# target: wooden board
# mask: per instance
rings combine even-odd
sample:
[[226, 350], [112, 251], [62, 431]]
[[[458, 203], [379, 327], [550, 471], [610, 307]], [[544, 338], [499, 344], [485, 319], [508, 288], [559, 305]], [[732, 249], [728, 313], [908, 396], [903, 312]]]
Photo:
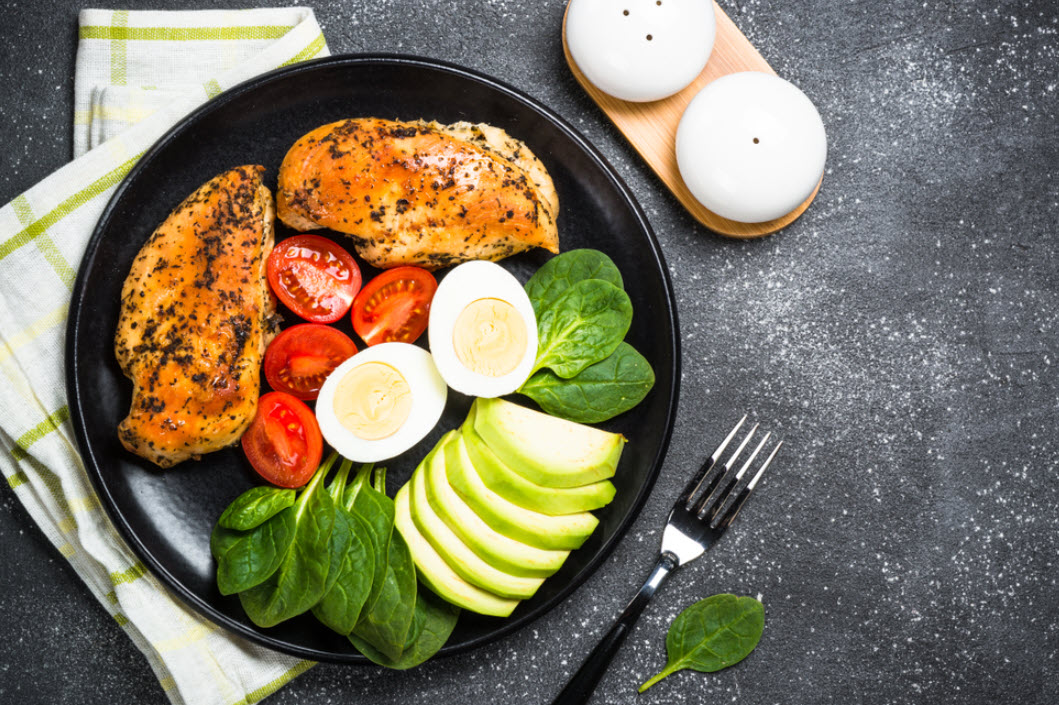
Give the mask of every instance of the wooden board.
[[575, 78], [690, 213], [709, 229], [723, 235], [738, 238], [756, 238], [773, 233], [789, 225], [806, 210], [819, 191], [820, 182], [806, 201], [791, 212], [775, 220], [749, 224], [723, 218], [699, 203], [687, 188], [679, 172], [675, 150], [677, 128], [681, 117], [692, 98], [708, 83], [727, 74], [745, 71], [755, 71], [776, 74], [715, 1], [716, 37], [710, 58], [702, 73], [686, 88], [669, 98], [647, 103], [637, 103], [620, 100], [601, 91], [589, 82], [575, 64], [566, 42], [565, 16], [563, 28], [563, 46], [567, 62]]

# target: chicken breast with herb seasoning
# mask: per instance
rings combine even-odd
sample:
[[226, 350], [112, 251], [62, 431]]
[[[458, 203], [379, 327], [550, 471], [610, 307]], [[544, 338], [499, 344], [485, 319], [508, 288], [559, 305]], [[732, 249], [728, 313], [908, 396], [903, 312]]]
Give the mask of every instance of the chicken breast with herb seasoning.
[[322, 126], [301, 137], [288, 152], [280, 168], [276, 211], [281, 221], [298, 230], [327, 228], [349, 235], [360, 257], [375, 267], [386, 268], [409, 264], [434, 269], [473, 259], [497, 260], [537, 246], [558, 253], [558, 197], [544, 165], [525, 145], [498, 128], [482, 124], [459, 123], [452, 125], [365, 118], [344, 120]]
[[263, 166], [240, 166], [210, 180], [182, 202], [153, 233], [136, 257], [123, 288], [114, 350], [122, 370], [133, 382], [132, 408], [117, 430], [121, 442], [128, 450], [164, 468], [235, 443], [253, 419], [257, 405], [262, 355], [274, 331], [274, 302], [265, 278], [265, 261], [273, 245], [274, 208], [270, 191], [262, 184]]

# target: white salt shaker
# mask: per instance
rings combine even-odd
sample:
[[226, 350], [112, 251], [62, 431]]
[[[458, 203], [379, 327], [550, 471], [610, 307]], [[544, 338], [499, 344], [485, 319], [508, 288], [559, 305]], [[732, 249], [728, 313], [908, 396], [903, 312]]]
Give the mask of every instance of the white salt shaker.
[[743, 72], [723, 76], [705, 86], [689, 104], [680, 121], [676, 141], [676, 155], [681, 176], [695, 198], [711, 211], [730, 220], [747, 223], [758, 223], [773, 220], [793, 211], [813, 193], [822, 176], [827, 152], [826, 134], [820, 115], [808, 97], [794, 85], [774, 75], [756, 72]]
[[571, 0], [568, 6], [565, 28], [567, 46], [577, 67], [593, 85], [616, 98], [636, 102], [654, 101], [673, 95], [687, 86], [702, 72], [712, 51], [716, 29], [716, 22], [712, 0]]

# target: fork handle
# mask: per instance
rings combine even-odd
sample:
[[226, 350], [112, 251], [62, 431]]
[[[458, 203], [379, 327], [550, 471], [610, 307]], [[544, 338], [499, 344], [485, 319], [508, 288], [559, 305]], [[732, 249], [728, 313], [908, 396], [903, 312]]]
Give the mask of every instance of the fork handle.
[[677, 567], [679, 562], [676, 556], [669, 552], [662, 552], [648, 579], [636, 595], [625, 608], [612, 627], [590, 654], [576, 673], [553, 701], [551, 705], [582, 705], [588, 701], [605, 671], [627, 636], [633, 628], [647, 604], [669, 573]]

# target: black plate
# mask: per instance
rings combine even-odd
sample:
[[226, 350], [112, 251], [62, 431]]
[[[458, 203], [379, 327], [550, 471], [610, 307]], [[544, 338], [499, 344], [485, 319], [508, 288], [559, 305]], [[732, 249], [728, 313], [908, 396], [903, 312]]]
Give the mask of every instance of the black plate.
[[[617, 494], [612, 504], [597, 513], [601, 522], [592, 536], [540, 590], [505, 620], [464, 613], [443, 654], [461, 652], [513, 632], [561, 602], [601, 564], [639, 512], [655, 480], [667, 448], [676, 409], [680, 359], [674, 301], [666, 266], [649, 224], [626, 187], [601, 155], [556, 114], [509, 86], [475, 72], [444, 63], [407, 56], [335, 56], [282, 69], [241, 84], [196, 110], [153, 146], [118, 189], [99, 222], [82, 263], [71, 303], [67, 347], [68, 388], [74, 425], [88, 471], [118, 529], [144, 563], [187, 604], [221, 626], [264, 645], [304, 658], [342, 662], [367, 662], [345, 641], [306, 615], [265, 631], [247, 620], [236, 597], [224, 597], [216, 590], [208, 537], [216, 519], [231, 500], [256, 482], [239, 449], [228, 449], [165, 472], [123, 450], [115, 431], [130, 406], [131, 385], [120, 371], [112, 351], [122, 283], [140, 246], [178, 203], [209, 178], [236, 165], [265, 164], [272, 187], [281, 158], [298, 137], [321, 124], [353, 116], [488, 122], [526, 142], [550, 170], [560, 197], [559, 234], [563, 250], [591, 246], [609, 253], [624, 274], [636, 314], [628, 340], [650, 360], [657, 374], [657, 385], [642, 405], [604, 426], [629, 438], [616, 478]], [[471, 399], [452, 392], [441, 422], [428, 439], [387, 465], [391, 495], [442, 433], [463, 421]], [[524, 282], [550, 255], [540, 250], [505, 260], [504, 264]], [[277, 223], [277, 238], [291, 234]]]

